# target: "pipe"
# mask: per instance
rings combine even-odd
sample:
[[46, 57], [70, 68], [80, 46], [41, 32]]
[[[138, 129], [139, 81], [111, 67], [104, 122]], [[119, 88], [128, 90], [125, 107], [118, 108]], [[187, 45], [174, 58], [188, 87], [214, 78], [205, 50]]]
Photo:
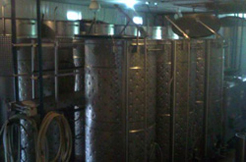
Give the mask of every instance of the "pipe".
[[206, 24], [203, 22], [198, 18], [196, 18], [196, 22], [198, 22], [199, 23], [212, 33], [216, 35], [217, 38], [221, 38], [222, 36], [216, 32], [216, 31], [211, 28]]
[[57, 30], [56, 19], [56, 15], [58, 7], [56, 6], [54, 10], [54, 21], [55, 29], [54, 27], [55, 31], [55, 38], [57, 35]]
[[43, 116], [44, 116], [43, 99], [43, 66], [42, 68], [43, 64], [42, 49], [41, 31], [41, 21], [40, 4], [40, 0], [36, 0], [37, 16], [37, 29], [38, 35], [37, 40], [38, 46], [37, 50], [38, 48], [38, 52], [39, 68], [39, 99], [40, 105], [38, 110], [42, 117]]
[[181, 32], [186, 39], [190, 39], [190, 38], [180, 27], [176, 24], [167, 16], [164, 17], [177, 29]]
[[56, 41], [55, 44], [55, 99], [58, 104], [59, 96], [58, 98], [59, 91], [59, 87], [58, 83], [59, 85], [58, 74], [59, 68], [59, 64], [58, 60], [59, 62], [58, 47], [58, 41]]
[[[17, 41], [16, 36], [16, 7], [15, 0], [11, 0], [11, 16], [12, 30], [11, 28], [12, 32], [12, 44], [16, 44]], [[17, 75], [18, 74], [17, 59], [17, 51], [16, 47], [12, 46], [13, 63], [13, 69], [14, 75]], [[14, 88], [15, 100], [18, 101], [19, 101], [19, 91], [18, 82], [18, 78], [14, 78]]]
[[122, 35], [125, 30], [129, 24], [130, 22], [129, 20], [127, 23], [119, 34], [120, 35]]
[[[34, 45], [32, 46], [31, 51], [31, 69], [32, 77], [34, 77], [35, 65], [35, 46]], [[36, 94], [35, 93], [35, 80], [32, 80], [32, 99], [35, 99]], [[35, 42], [33, 39], [32, 42], [34, 44]]]
[[144, 139], [145, 143], [144, 147], [145, 157], [145, 162], [149, 161], [148, 160], [147, 154], [148, 138], [148, 117], [147, 119], [148, 113], [148, 105], [147, 107], [148, 103], [147, 101], [148, 99], [148, 77], [149, 79], [148, 72], [148, 59], [147, 44], [147, 40], [145, 37], [144, 42], [144, 75], [145, 73], [144, 77], [145, 91], [144, 96], [145, 94], [144, 99], [145, 103], [144, 101], [145, 108], [144, 113], [145, 114], [144, 117], [144, 131], [145, 137]]

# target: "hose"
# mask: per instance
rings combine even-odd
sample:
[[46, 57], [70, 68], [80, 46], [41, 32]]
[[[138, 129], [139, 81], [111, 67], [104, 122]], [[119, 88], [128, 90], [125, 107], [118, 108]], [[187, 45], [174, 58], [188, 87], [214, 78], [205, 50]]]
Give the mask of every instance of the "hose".
[[[26, 129], [24, 125], [20, 124], [20, 120], [24, 120], [28, 122], [32, 127], [34, 131], [34, 135], [35, 147], [36, 149], [36, 142], [38, 131], [37, 126], [35, 120], [32, 119], [26, 116], [21, 114], [17, 114], [9, 118], [3, 125], [0, 131], [0, 135], [4, 134], [3, 135], [3, 142], [4, 152], [5, 162], [9, 162], [20, 161], [20, 137], [19, 139], [20, 132], [20, 128], [22, 127], [24, 131], [28, 134]], [[14, 143], [13, 143], [15, 135], [14, 136], [15, 131], [14, 131], [16, 127], [15, 128], [16, 124], [18, 127], [18, 139], [18, 156], [19, 157], [15, 158], [14, 153]]]
[[69, 162], [69, 160], [71, 156], [72, 150], [72, 133], [68, 122], [66, 118], [62, 115], [54, 112], [51, 112], [46, 115], [41, 124], [41, 125], [37, 140], [37, 162], [46, 162], [50, 161], [48, 154], [49, 152], [47, 139], [46, 134], [49, 127], [52, 122], [56, 122], [59, 128], [60, 138], [60, 143], [59, 148], [55, 157], [51, 161], [54, 162], [61, 160], [63, 162]]

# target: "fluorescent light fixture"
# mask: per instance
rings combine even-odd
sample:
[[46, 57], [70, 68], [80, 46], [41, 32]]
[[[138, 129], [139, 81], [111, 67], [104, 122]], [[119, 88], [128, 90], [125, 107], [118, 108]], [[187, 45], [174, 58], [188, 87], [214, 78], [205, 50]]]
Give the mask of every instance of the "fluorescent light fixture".
[[125, 0], [120, 2], [124, 3], [128, 8], [134, 9], [134, 7], [138, 2], [135, 0]]
[[68, 11], [67, 14], [67, 19], [70, 20], [81, 20], [82, 18], [82, 13], [80, 12], [72, 11]]
[[143, 23], [143, 18], [139, 16], [135, 16], [134, 18], [133, 16], [133, 21], [135, 24], [142, 25]]

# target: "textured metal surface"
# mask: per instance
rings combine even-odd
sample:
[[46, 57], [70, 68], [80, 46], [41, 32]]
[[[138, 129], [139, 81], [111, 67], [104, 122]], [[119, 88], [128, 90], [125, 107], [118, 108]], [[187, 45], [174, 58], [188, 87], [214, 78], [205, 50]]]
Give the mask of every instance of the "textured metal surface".
[[204, 135], [203, 136], [204, 122], [204, 108], [205, 104], [204, 100], [205, 96], [205, 63], [206, 47], [205, 43], [207, 43], [203, 40], [195, 40], [191, 42], [191, 55], [190, 62], [191, 66], [190, 83], [190, 87], [191, 91], [190, 96], [189, 125], [188, 144], [188, 159], [194, 159], [196, 158], [201, 159], [203, 156], [203, 152], [204, 150], [203, 145], [204, 139], [203, 141]]
[[[221, 141], [222, 112], [221, 110], [222, 106], [223, 76], [223, 61], [222, 42], [213, 40], [199, 40], [185, 41], [179, 40], [167, 41], [163, 41], [163, 48], [157, 59], [157, 88], [157, 141], [161, 148], [164, 159], [164, 161], [172, 160], [173, 161], [188, 161], [196, 159], [202, 159], [206, 155], [213, 157], [212, 152], [215, 148], [215, 144]], [[206, 149], [211, 152], [206, 153]]]
[[[156, 61], [154, 52], [145, 56], [145, 46], [139, 46], [139, 52], [136, 46], [128, 46], [131, 42], [126, 43], [124, 40], [116, 40], [96, 39], [86, 41], [85, 50], [86, 69], [85, 76], [86, 85], [85, 89], [86, 95], [86, 161], [150, 161], [155, 155], [155, 121], [156, 87]], [[127, 50], [123, 47], [127, 45]], [[146, 56], [147, 58], [145, 63]]]
[[175, 41], [174, 44], [175, 51], [174, 56], [174, 87], [173, 98], [174, 96], [173, 103], [173, 115], [174, 121], [173, 126], [174, 132], [173, 136], [175, 143], [174, 141], [173, 151], [174, 161], [188, 160], [187, 159], [187, 140], [189, 113], [189, 106], [190, 108], [189, 101], [189, 79], [190, 75], [188, 71], [190, 70], [189, 67], [189, 42], [183, 41]]
[[169, 161], [171, 139], [170, 138], [170, 130], [171, 132], [170, 125], [171, 120], [170, 122], [171, 113], [170, 115], [171, 107], [170, 103], [171, 101], [171, 84], [172, 76], [171, 72], [172, 68], [171, 69], [172, 63], [171, 57], [172, 53], [172, 43], [171, 41], [167, 41], [160, 47], [161, 51], [158, 53], [157, 58], [157, 104], [156, 109], [157, 113], [157, 142], [159, 145], [161, 149], [161, 153], [158, 154], [158, 158], [159, 162], [161, 160], [161, 156], [163, 157], [163, 161]]
[[[148, 52], [146, 63], [145, 61], [144, 46], [140, 46], [139, 52], [136, 51], [136, 46], [131, 46], [129, 50], [129, 74], [128, 73], [129, 78], [127, 87], [128, 91], [128, 107], [129, 115], [128, 119], [129, 129], [129, 161], [134, 161], [139, 162], [146, 161], [150, 161], [151, 156], [155, 156], [154, 149], [155, 151], [155, 118], [156, 96], [156, 57], [154, 52]], [[154, 48], [149, 45], [147, 48], [148, 49]]]
[[[5, 75], [9, 75], [13, 73], [12, 66], [12, 54], [11, 41], [11, 37], [6, 37], [0, 36], [0, 49], [1, 53], [0, 58], [0, 70], [1, 68], [0, 75], [0, 127], [2, 127], [2, 125], [5, 121], [7, 118], [7, 111], [8, 109], [7, 104], [8, 102], [13, 100], [14, 98], [14, 94], [13, 85], [14, 87], [13, 81], [13, 77], [8, 77]], [[0, 161], [4, 161], [3, 153], [3, 149], [2, 140], [0, 140]]]
[[110, 40], [104, 41], [106, 40], [90, 40], [86, 41], [85, 48], [85, 62], [86, 66], [85, 75], [85, 83], [86, 105], [86, 162], [103, 161], [124, 161], [124, 138], [123, 119], [123, 115], [124, 111], [122, 103], [122, 64], [121, 64], [123, 53], [123, 41], [117, 41], [117, 52], [113, 52], [112, 44]]
[[221, 145], [222, 135], [222, 119], [223, 111], [222, 107], [223, 93], [223, 69], [224, 71], [223, 64], [223, 53], [222, 49], [223, 43], [222, 41], [213, 40], [209, 40], [208, 42], [207, 40], [207, 47], [208, 51], [207, 53], [208, 59], [207, 57], [208, 62], [207, 65], [209, 69], [207, 73], [207, 102], [208, 120], [207, 125], [208, 123], [207, 138], [207, 147], [208, 155], [213, 156], [214, 152], [213, 149], [216, 147]]

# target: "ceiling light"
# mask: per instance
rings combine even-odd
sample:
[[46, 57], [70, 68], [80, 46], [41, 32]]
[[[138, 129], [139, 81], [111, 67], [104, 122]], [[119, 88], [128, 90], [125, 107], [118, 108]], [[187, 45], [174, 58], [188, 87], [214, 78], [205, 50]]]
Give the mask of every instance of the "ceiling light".
[[134, 7], [138, 2], [135, 0], [125, 0], [121, 2], [125, 3], [128, 8], [134, 9]]
[[100, 4], [96, 1], [98, 0], [91, 0], [91, 2], [89, 6], [89, 9], [92, 10], [96, 11], [100, 10]]
[[158, 3], [156, 2], [154, 3], [155, 7]]
[[147, 1], [144, 3], [147, 5], [151, 4]]

